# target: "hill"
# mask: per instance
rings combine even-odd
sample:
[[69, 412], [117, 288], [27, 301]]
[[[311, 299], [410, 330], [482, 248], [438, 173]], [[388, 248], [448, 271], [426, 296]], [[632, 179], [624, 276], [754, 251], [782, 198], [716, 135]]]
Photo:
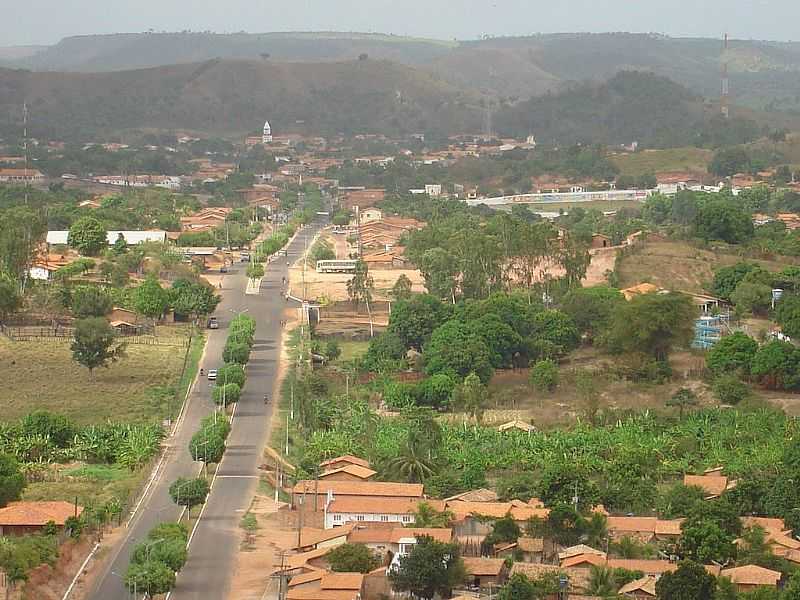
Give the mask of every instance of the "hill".
[[[677, 38], [648, 34], [609, 33], [595, 34], [553, 34], [454, 42], [375, 34], [318, 32], [312, 33], [217, 34], [211, 33], [136, 33], [71, 37], [33, 54], [5, 58], [15, 66], [28, 69], [88, 72], [126, 70], [218, 59], [262, 60], [262, 56], [281, 62], [354, 61], [360, 54], [427, 69], [452, 84], [485, 91], [496, 97], [519, 99], [561, 89], [582, 80], [604, 81], [621, 70], [645, 70], [670, 78], [704, 97], [715, 98], [719, 95], [723, 45], [719, 39]], [[800, 44], [732, 39], [727, 55], [734, 103], [755, 108], [800, 109]]]
[[30, 106], [32, 135], [84, 140], [95, 135], [140, 128], [185, 129], [224, 135], [239, 135], [257, 130], [268, 117], [276, 132], [294, 131], [325, 135], [368, 132], [393, 134], [423, 131], [431, 134], [473, 130], [477, 111], [472, 96], [428, 73], [386, 61], [362, 60], [334, 63], [278, 63], [270, 61], [230, 61], [212, 60], [201, 63], [176, 65], [141, 70], [101, 73], [55, 73], [0, 69], [0, 130], [18, 131], [23, 100]]
[[431, 61], [446, 53], [453, 44], [448, 42], [378, 34], [318, 32], [248, 34], [244, 33], [226, 34], [184, 32], [180, 33], [130, 33], [68, 37], [34, 55], [18, 61], [17, 66], [38, 70], [74, 71], [83, 72], [126, 70], [218, 59], [233, 59], [252, 60], [266, 57], [278, 61], [304, 61], [311, 62], [352, 60], [364, 53], [375, 59], [385, 59], [408, 64], [416, 64]]
[[744, 143], [756, 138], [762, 130], [755, 122], [738, 116], [724, 122], [715, 110], [707, 109], [702, 99], [683, 87], [665, 78], [644, 72], [627, 71], [619, 73], [603, 84], [587, 83], [580, 84], [560, 93], [535, 97], [500, 110], [495, 119], [498, 134], [520, 138], [533, 133], [539, 141], [549, 145], [575, 143], [627, 144], [635, 141], [647, 147], [677, 147], [691, 145], [714, 145]]

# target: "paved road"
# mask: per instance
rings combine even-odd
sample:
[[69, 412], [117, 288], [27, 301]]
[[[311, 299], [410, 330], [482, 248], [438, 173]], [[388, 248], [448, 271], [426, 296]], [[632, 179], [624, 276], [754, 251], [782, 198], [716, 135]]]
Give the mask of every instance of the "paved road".
[[[240, 536], [238, 524], [251, 499], [257, 484], [257, 468], [261, 461], [260, 450], [267, 439], [272, 404], [264, 406], [263, 393], [276, 397], [275, 381], [280, 353], [280, 321], [287, 304], [281, 294], [281, 278], [288, 275], [285, 260], [278, 260], [268, 265], [259, 295], [244, 295], [247, 280], [243, 265], [237, 265], [225, 276], [222, 301], [215, 314], [220, 318], [220, 329], [210, 331], [202, 366], [206, 369], [220, 366], [222, 349], [227, 335], [227, 325], [236, 312], [245, 310], [257, 320], [256, 340], [248, 367], [248, 380], [237, 408], [236, 421], [227, 442], [227, 450], [218, 472], [218, 478], [192, 542], [188, 561], [178, 578], [177, 585], [171, 596], [172, 600], [225, 600], [238, 549]], [[168, 495], [169, 484], [180, 476], [195, 476], [201, 466], [189, 456], [188, 445], [202, 418], [213, 412], [209, 383], [204, 378], [197, 377], [183, 420], [169, 444], [162, 469], [129, 527], [122, 544], [116, 547], [113, 559], [97, 580], [88, 598], [92, 600], [126, 600], [130, 597], [122, 582], [134, 546], [159, 522], [178, 519], [179, 511]], [[289, 246], [287, 260], [294, 261], [302, 254], [305, 240], [311, 241], [318, 226], [312, 225], [303, 229]]]

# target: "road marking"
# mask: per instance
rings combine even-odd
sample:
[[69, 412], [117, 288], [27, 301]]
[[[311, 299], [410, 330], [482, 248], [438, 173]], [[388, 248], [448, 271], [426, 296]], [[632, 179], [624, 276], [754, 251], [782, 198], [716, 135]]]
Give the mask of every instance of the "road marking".
[[260, 476], [254, 475], [218, 475], [217, 478], [222, 479], [230, 478], [235, 479], [255, 479], [259, 477]]

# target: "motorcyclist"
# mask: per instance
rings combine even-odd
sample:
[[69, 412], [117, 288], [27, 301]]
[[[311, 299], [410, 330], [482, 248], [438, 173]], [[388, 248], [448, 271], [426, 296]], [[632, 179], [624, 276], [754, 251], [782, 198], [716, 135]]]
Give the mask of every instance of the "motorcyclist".
[[268, 399], [268, 395], [266, 394], [264, 394], [264, 404], [268, 404], [269, 400]]

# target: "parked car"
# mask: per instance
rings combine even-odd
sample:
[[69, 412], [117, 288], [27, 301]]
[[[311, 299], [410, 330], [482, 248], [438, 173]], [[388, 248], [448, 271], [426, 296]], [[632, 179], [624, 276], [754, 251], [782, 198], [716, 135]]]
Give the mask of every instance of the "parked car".
[[227, 273], [228, 271], [228, 270], [227, 266], [221, 266], [219, 270], [220, 273]]
[[219, 327], [219, 323], [217, 317], [211, 316], [208, 320], [207, 325], [208, 329], [218, 329]]
[[217, 369], [209, 369], [208, 372], [207, 377], [209, 381], [216, 381], [218, 372]]
[[249, 253], [242, 252], [241, 254], [240, 252], [240, 261], [243, 262], [250, 262], [251, 258]]

